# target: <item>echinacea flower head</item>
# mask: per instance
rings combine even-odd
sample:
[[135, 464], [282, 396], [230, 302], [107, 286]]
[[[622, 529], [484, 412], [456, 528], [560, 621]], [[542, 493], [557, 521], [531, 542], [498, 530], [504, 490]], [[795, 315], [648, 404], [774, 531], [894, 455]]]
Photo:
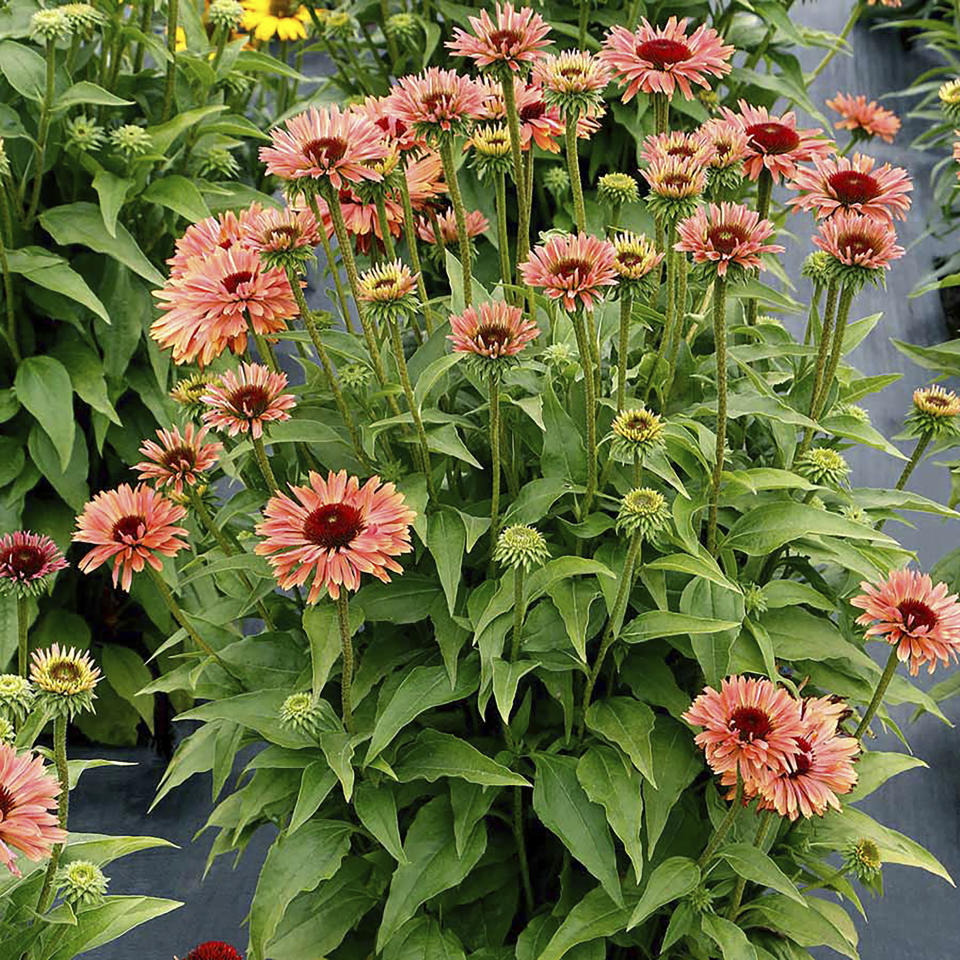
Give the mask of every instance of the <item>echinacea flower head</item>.
[[167, 260], [171, 279], [179, 278], [189, 270], [193, 260], [198, 259], [202, 261], [211, 256], [218, 249], [226, 250], [245, 241], [245, 236], [249, 222], [258, 216], [262, 210], [260, 204], [254, 204], [237, 214], [232, 211], [226, 211], [216, 216], [209, 217], [188, 226], [183, 235], [176, 240], [174, 256]]
[[453, 39], [445, 43], [452, 55], [467, 57], [473, 60], [479, 68], [499, 76], [506, 76], [524, 70], [544, 56], [543, 49], [552, 43], [547, 37], [551, 27], [538, 13], [528, 7], [516, 7], [510, 2], [496, 5], [493, 18], [485, 9], [476, 17], [468, 17], [472, 33], [458, 27], [454, 29]]
[[726, 44], [715, 30], [703, 24], [687, 35], [688, 20], [670, 17], [664, 27], [655, 28], [644, 18], [635, 33], [621, 26], [614, 26], [606, 35], [600, 56], [612, 70], [621, 84], [626, 86], [622, 99], [628, 103], [639, 91], [648, 94], [662, 94], [671, 99], [678, 88], [685, 100], [693, 99], [692, 85], [707, 88], [711, 85], [708, 77], [718, 78], [729, 74], [734, 47]]
[[311, 470], [307, 486], [290, 486], [293, 497], [278, 493], [268, 501], [264, 513], [266, 519], [257, 525], [256, 532], [265, 539], [255, 547], [256, 554], [267, 557], [279, 585], [284, 589], [298, 587], [312, 579], [307, 602], [315, 603], [324, 589], [336, 600], [342, 588], [353, 592], [359, 588], [362, 573], [370, 574], [383, 582], [390, 582], [390, 572], [403, 573], [402, 567], [392, 558], [411, 551], [410, 526], [417, 516], [391, 482], [383, 484], [376, 475], [361, 486], [358, 477], [348, 477], [346, 471], [330, 473], [326, 479]]
[[481, 88], [475, 81], [452, 70], [431, 67], [419, 74], [400, 77], [391, 94], [392, 108], [400, 120], [411, 128], [420, 136], [432, 142], [448, 137], [466, 135], [473, 121], [482, 117], [483, 99]]
[[188, 545], [180, 538], [188, 532], [178, 524], [187, 513], [183, 506], [176, 504], [145, 484], [134, 487], [122, 483], [117, 489], [100, 492], [84, 506], [72, 538], [74, 542], [93, 544], [92, 548], [79, 563], [80, 570], [87, 574], [106, 562], [113, 560], [113, 582], [115, 586], [120, 581], [123, 589], [129, 591], [134, 571], [140, 573], [148, 563], [157, 572], [162, 568], [161, 556], [172, 557]]
[[27, 678], [12, 674], [0, 674], [0, 715], [17, 723], [21, 723], [33, 706], [35, 695], [32, 685]]
[[309, 10], [296, 0], [242, 0], [245, 13], [242, 25], [244, 30], [251, 33], [256, 40], [267, 43], [275, 37], [282, 41], [293, 41], [306, 39], [306, 26], [310, 20]]
[[706, 121], [693, 135], [709, 152], [709, 166], [716, 171], [735, 167], [743, 162], [750, 151], [749, 136], [742, 125], [727, 118], [717, 117]]
[[942, 84], [938, 92], [938, 97], [943, 114], [950, 123], [955, 124], [960, 120], [960, 79], [953, 79]]
[[30, 30], [30, 35], [40, 43], [54, 43], [71, 35], [71, 23], [60, 7], [53, 7], [48, 9], [40, 9], [32, 15], [29, 26]]
[[395, 13], [388, 17], [384, 25], [386, 35], [393, 38], [410, 49], [414, 49], [422, 37], [423, 28], [420, 19], [414, 14], [405, 11], [403, 12]]
[[139, 451], [146, 459], [133, 467], [139, 471], [138, 479], [154, 482], [157, 488], [172, 487], [178, 498], [184, 494], [184, 485], [192, 487], [205, 480], [204, 474], [215, 466], [222, 443], [205, 443], [204, 438], [210, 427], [204, 426], [198, 429], [192, 422], [186, 425], [183, 432], [175, 426], [170, 429], [160, 429], [156, 431], [159, 442], [145, 439]]
[[106, 17], [91, 4], [84, 2], [72, 2], [61, 5], [58, 9], [66, 18], [73, 34], [79, 36], [90, 36], [95, 28], [106, 22]]
[[636, 458], [641, 464], [646, 456], [663, 446], [665, 440], [664, 433], [665, 424], [659, 415], [642, 406], [621, 410], [612, 421], [613, 451], [620, 461], [633, 463]]
[[202, 397], [210, 385], [218, 379], [217, 375], [201, 372], [196, 372], [178, 380], [170, 392], [169, 396], [191, 416], [200, 414], [203, 409]]
[[696, 744], [703, 749], [708, 764], [716, 774], [739, 775], [743, 781], [763, 781], [793, 768], [793, 758], [796, 752], [796, 738], [803, 735], [804, 729], [799, 704], [787, 692], [767, 679], [742, 676], [731, 676], [722, 681], [720, 691], [708, 687], [695, 699], [683, 718], [689, 724], [703, 728], [695, 737]]
[[75, 860], [62, 867], [56, 875], [56, 882], [62, 899], [72, 907], [76, 908], [92, 906], [102, 902], [107, 892], [109, 880], [95, 863], [83, 860]]
[[478, 125], [473, 131], [471, 137], [466, 146], [471, 150], [471, 162], [482, 180], [487, 174], [500, 175], [512, 171], [511, 147], [508, 128], [502, 124], [495, 125]]
[[700, 166], [708, 165], [713, 155], [713, 146], [697, 134], [680, 131], [672, 131], [664, 133], [649, 135], [643, 139], [640, 154], [641, 158], [645, 163], [650, 164], [672, 157], [681, 160], [696, 160]]
[[876, 895], [882, 895], [883, 891], [882, 876], [883, 859], [882, 854], [876, 842], [869, 838], [860, 838], [849, 843], [844, 853], [844, 865], [847, 870], [852, 873], [863, 886], [870, 890]]
[[124, 124], [109, 132], [109, 138], [110, 142], [116, 151], [128, 162], [134, 158], [146, 154], [151, 148], [153, 144], [152, 137], [145, 128], [136, 124]]
[[450, 316], [451, 334], [446, 338], [451, 342], [454, 352], [469, 354], [481, 362], [485, 369], [494, 369], [490, 362], [508, 360], [517, 356], [530, 342], [538, 337], [540, 332], [535, 322], [525, 317], [523, 310], [501, 301], [485, 301], [477, 307], [468, 307], [460, 314]]
[[[458, 237], [455, 215], [451, 208], [438, 215], [436, 219], [440, 229], [440, 238], [439, 249], [457, 243]], [[485, 233], [489, 228], [489, 222], [485, 215], [479, 210], [467, 211], [466, 218], [466, 230], [468, 238], [472, 239]], [[421, 218], [418, 222], [418, 234], [421, 240], [434, 246], [438, 245], [433, 223], [428, 218]]]
[[335, 104], [319, 109], [313, 107], [287, 120], [284, 126], [276, 128], [271, 133], [272, 145], [260, 147], [259, 155], [268, 173], [289, 181], [324, 180], [337, 190], [346, 183], [381, 179], [371, 164], [387, 155], [388, 150], [381, 131], [366, 115], [356, 110], [343, 111]]
[[769, 604], [766, 596], [761, 586], [755, 583], [742, 583], [744, 608], [748, 616], [755, 617], [763, 614], [767, 612]]
[[46, 772], [42, 756], [28, 752], [18, 753], [14, 745], [0, 744], [0, 860], [16, 878], [23, 875], [17, 864], [15, 850], [21, 853], [30, 861], [37, 862], [49, 857], [54, 846], [65, 842], [67, 833], [59, 827], [56, 811], [60, 787], [56, 777]]
[[800, 167], [788, 185], [800, 195], [789, 202], [797, 210], [813, 211], [818, 218], [830, 217], [838, 210], [844, 209], [879, 219], [905, 219], [911, 203], [912, 182], [904, 169], [886, 164], [877, 167], [873, 158], [857, 153], [853, 157], [813, 158], [814, 169]]
[[794, 177], [798, 163], [811, 161], [815, 156], [825, 156], [834, 150], [834, 144], [822, 136], [819, 128], [798, 128], [795, 113], [791, 111], [779, 116], [771, 115], [766, 108], [752, 106], [741, 99], [738, 103], [740, 113], [735, 113], [728, 108], [723, 108], [722, 117], [729, 122], [739, 124], [746, 135], [748, 151], [744, 161], [744, 171], [751, 180], [757, 180], [764, 169], [768, 172], [774, 183]]
[[937, 436], [946, 432], [957, 432], [957, 418], [960, 414], [960, 398], [952, 391], [948, 391], [937, 383], [913, 391], [912, 408], [906, 419], [908, 429], [912, 435], [920, 437], [926, 435]]
[[410, 269], [398, 259], [392, 262], [378, 264], [360, 275], [358, 286], [358, 298], [367, 314], [378, 323], [399, 322], [416, 310], [419, 304], [416, 288], [418, 275], [412, 273]]
[[713, 265], [720, 277], [725, 277], [731, 267], [743, 270], [763, 269], [761, 254], [783, 253], [783, 246], [764, 242], [774, 235], [774, 225], [768, 220], [762, 219], [757, 212], [739, 204], [724, 202], [698, 208], [693, 216], [679, 223], [677, 228], [678, 238], [676, 249], [691, 253], [695, 263]]
[[[628, 174], [619, 172], [614, 172], [603, 175], [597, 182], [597, 190], [599, 199], [603, 202], [616, 207], [637, 202], [639, 198], [638, 184], [635, 178]], [[569, 188], [569, 177], [568, 173], [566, 183]], [[558, 167], [550, 169], [564, 169]]]
[[532, 79], [542, 87], [545, 102], [560, 109], [563, 116], [585, 114], [594, 115], [603, 108], [603, 92], [611, 81], [612, 74], [608, 66], [597, 56], [583, 50], [568, 50], [555, 55], [547, 55], [534, 66]]
[[22, 530], [0, 536], [0, 594], [10, 594], [22, 597], [39, 594], [48, 586], [51, 576], [69, 566], [62, 553], [50, 536]]
[[209, 941], [194, 947], [182, 960], [243, 960], [242, 956], [233, 946], [221, 941]]
[[893, 571], [878, 584], [860, 583], [864, 592], [851, 600], [851, 605], [865, 611], [855, 621], [866, 628], [865, 637], [881, 639], [896, 647], [899, 662], [909, 663], [910, 675], [917, 675], [922, 664], [927, 664], [929, 673], [933, 672], [938, 662], [947, 665], [951, 658], [956, 662], [960, 645], [960, 605], [955, 594], [948, 594], [948, 586], [942, 582], [934, 586], [929, 575], [905, 568]]
[[342, 384], [346, 389], [357, 391], [361, 390], [369, 384], [372, 378], [372, 370], [369, 365], [359, 362], [345, 364], [337, 370]]
[[505, 528], [498, 536], [493, 559], [501, 565], [515, 570], [522, 568], [526, 573], [532, 568], [541, 566], [550, 556], [545, 539], [537, 529], [529, 525], [517, 524]]
[[641, 173], [650, 188], [646, 199], [647, 205], [655, 218], [669, 224], [673, 224], [692, 215], [697, 208], [698, 201], [706, 186], [706, 167], [697, 157], [666, 156], [655, 159]]
[[96, 687], [101, 678], [100, 670], [95, 665], [87, 652], [65, 647], [61, 649], [55, 642], [49, 649], [32, 651], [30, 667], [30, 679], [35, 689], [37, 706], [53, 714], [70, 720], [81, 711], [92, 711]]
[[564, 309], [573, 311], [581, 307], [589, 311], [603, 295], [605, 287], [616, 285], [616, 275], [614, 267], [615, 248], [609, 241], [587, 234], [555, 234], [532, 250], [527, 261], [520, 265], [519, 270], [526, 285], [542, 289], [549, 298], [559, 300]]
[[313, 214], [309, 209], [296, 210], [291, 208], [278, 209], [270, 207], [258, 211], [244, 224], [242, 241], [244, 245], [257, 252], [266, 267], [284, 269], [291, 267], [299, 270], [314, 257], [313, 250], [320, 242], [319, 229]]
[[151, 324], [150, 336], [163, 348], [171, 349], [174, 362], [180, 364], [195, 362], [205, 366], [227, 349], [241, 354], [246, 348], [249, 329], [262, 336], [268, 336], [286, 329], [286, 321], [298, 314], [298, 308], [284, 270], [266, 267], [255, 251], [238, 244], [227, 249], [218, 249], [203, 260], [191, 260], [189, 268], [180, 276], [172, 279], [153, 293], [163, 314]]
[[657, 251], [655, 244], [645, 236], [627, 232], [616, 234], [612, 241], [615, 250], [614, 267], [618, 281], [618, 290], [622, 293], [628, 290], [631, 294], [642, 296], [644, 292], [651, 290], [659, 275], [659, 267], [664, 258], [664, 254]]
[[323, 717], [318, 699], [312, 692], [296, 692], [287, 697], [279, 708], [278, 717], [281, 723], [312, 737], [316, 737], [320, 729]]
[[823, 250], [817, 250], [810, 253], [805, 259], [801, 268], [801, 275], [810, 279], [815, 286], [825, 287], [832, 278], [832, 257]]
[[[83, 114], [79, 114], [64, 123], [64, 136], [66, 145], [82, 153], [97, 151], [105, 142], [104, 128], [89, 117]], [[6, 174], [10, 171], [2, 171]]]
[[850, 469], [844, 457], [838, 451], [825, 447], [816, 447], [808, 450], [797, 460], [794, 466], [797, 473], [812, 483], [837, 487], [844, 486], [850, 474]]
[[820, 222], [817, 235], [813, 239], [814, 244], [831, 256], [830, 270], [833, 278], [843, 285], [850, 285], [857, 289], [869, 280], [878, 283], [882, 281], [884, 271], [889, 270], [892, 261], [901, 258], [906, 251], [896, 243], [897, 237], [891, 221], [862, 215], [851, 211], [840, 210], [828, 219]]
[[257, 440], [263, 435], [264, 423], [290, 420], [289, 411], [297, 405], [294, 395], [284, 393], [288, 383], [286, 374], [271, 372], [264, 364], [242, 363], [237, 370], [224, 373], [216, 383], [211, 384], [202, 398], [206, 410], [203, 416], [204, 423], [215, 430], [224, 430], [231, 436], [248, 432]]
[[895, 113], [878, 105], [876, 101], [868, 101], [864, 95], [855, 96], [838, 92], [834, 99], [826, 101], [826, 105], [840, 115], [841, 119], [835, 122], [834, 127], [851, 131], [854, 140], [867, 140], [878, 137], [888, 143], [892, 143], [901, 126], [901, 122]]
[[637, 536], [644, 540], [648, 540], [662, 530], [669, 523], [670, 511], [664, 496], [653, 488], [639, 487], [628, 492], [621, 500], [616, 523], [616, 530], [632, 537]]

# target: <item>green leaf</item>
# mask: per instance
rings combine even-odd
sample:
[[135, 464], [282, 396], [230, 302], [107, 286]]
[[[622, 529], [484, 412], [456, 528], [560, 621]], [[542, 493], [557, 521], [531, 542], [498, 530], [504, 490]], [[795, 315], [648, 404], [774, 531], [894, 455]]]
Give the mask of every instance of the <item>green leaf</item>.
[[39, 355], [25, 358], [18, 366], [14, 381], [14, 389], [20, 403], [31, 413], [52, 443], [58, 455], [61, 469], [67, 471], [73, 452], [75, 429], [72, 399], [73, 390], [68, 372], [59, 361], [51, 357]]
[[684, 857], [672, 857], [659, 864], [650, 875], [640, 900], [634, 909], [627, 926], [628, 930], [634, 928], [661, 907], [692, 892], [700, 882], [700, 869], [694, 861]]
[[479, 470], [483, 467], [464, 444], [454, 424], [449, 423], [438, 427], [434, 427], [426, 430], [428, 447], [430, 451], [455, 458], [464, 461]]
[[92, 184], [98, 195], [103, 222], [110, 237], [116, 237], [116, 222], [120, 211], [125, 202], [128, 191], [135, 181], [131, 179], [120, 177], [105, 169], [99, 169], [93, 179]]
[[[340, 655], [342, 647], [337, 609], [333, 603], [321, 603], [306, 608], [302, 617], [302, 624], [309, 641], [312, 667], [312, 689], [315, 696], [320, 696], [329, 676], [330, 671]], [[363, 622], [363, 610], [357, 605], [352, 603], [349, 607], [351, 637], [355, 634]]]
[[9, 271], [21, 275], [35, 285], [62, 295], [86, 307], [106, 323], [110, 324], [110, 318], [106, 308], [81, 275], [72, 269], [64, 259], [39, 247], [30, 246], [7, 252]]
[[208, 117], [223, 112], [228, 108], [225, 104], [219, 104], [200, 107], [181, 112], [165, 123], [148, 127], [146, 131], [150, 134], [154, 153], [164, 155], [176, 139], [192, 127]]
[[602, 887], [596, 887], [585, 895], [565, 916], [563, 922], [551, 938], [537, 960], [559, 960], [578, 945], [600, 939], [610, 938], [624, 930], [630, 913], [629, 909], [614, 902]]
[[804, 503], [789, 501], [778, 501], [759, 506], [740, 518], [730, 530], [722, 545], [724, 550], [738, 550], [750, 556], [764, 556], [792, 541], [803, 537], [823, 535], [860, 540], [873, 540], [888, 544], [894, 544], [893, 539], [875, 530], [872, 526], [855, 522]]
[[493, 686], [494, 696], [498, 711], [504, 723], [509, 722], [519, 683], [523, 676], [530, 672], [538, 666], [539, 662], [534, 660], [506, 661], [500, 658], [494, 658], [492, 662], [493, 670]]
[[590, 800], [577, 779], [577, 760], [572, 757], [541, 754], [535, 756], [537, 775], [534, 788], [533, 808], [542, 823], [558, 837], [574, 857], [599, 881], [608, 895], [617, 905], [622, 906], [623, 902], [616, 862], [616, 854], [603, 808]]
[[430, 729], [421, 732], [413, 743], [405, 747], [394, 766], [394, 771], [400, 783], [420, 779], [433, 782], [442, 777], [456, 777], [468, 782], [484, 786], [531, 786], [525, 778], [489, 757], [468, 742], [453, 735]]
[[435, 385], [442, 377], [446, 373], [462, 360], [465, 354], [457, 352], [443, 355], [426, 366], [417, 378], [414, 390], [414, 401], [418, 411], [422, 410], [423, 405]]
[[586, 646], [591, 604], [601, 593], [593, 581], [585, 579], [580, 580], [566, 579], [553, 584], [547, 591], [563, 620], [569, 638], [582, 662], [587, 664]]
[[807, 906], [802, 906], [783, 896], [774, 894], [753, 900], [739, 919], [740, 924], [745, 930], [757, 927], [777, 930], [803, 947], [827, 946], [851, 960], [858, 960], [855, 948], [837, 927], [811, 905], [824, 902], [812, 897], [805, 898]]
[[652, 858], [671, 812], [685, 789], [696, 777], [703, 768], [702, 756], [694, 744], [687, 727], [667, 716], [658, 715], [651, 740], [656, 786], [649, 782], [643, 783], [644, 813], [647, 833], [648, 857]]
[[421, 917], [406, 925], [403, 929], [386, 947], [383, 954], [383, 960], [465, 960], [465, 953], [457, 936], [449, 930], [442, 929], [435, 919], [428, 917]]
[[461, 577], [461, 570], [466, 541], [466, 530], [462, 517], [457, 511], [444, 509], [431, 514], [428, 521], [427, 538], [427, 546], [434, 558], [442, 587], [447, 601], [448, 612], [453, 616]]
[[577, 576], [587, 576], [593, 574], [615, 580], [615, 575], [605, 564], [593, 559], [570, 556], [563, 556], [550, 561], [530, 574], [525, 583], [525, 599], [528, 605], [550, 590], [554, 584], [566, 579]]
[[387, 783], [376, 786], [370, 781], [362, 781], [357, 787], [354, 799], [354, 809], [361, 822], [398, 863], [408, 863], [403, 849], [399, 833], [396, 798], [392, 789]]
[[95, 410], [103, 414], [113, 423], [120, 425], [120, 419], [109, 399], [102, 361], [98, 353], [83, 340], [76, 332], [71, 330], [72, 336], [61, 335], [51, 352], [64, 366], [68, 371], [74, 392]]
[[703, 931], [720, 946], [724, 960], [757, 960], [757, 954], [755, 949], [741, 929], [733, 922], [723, 917], [705, 911], [701, 916], [701, 922]]
[[76, 105], [97, 105], [113, 107], [131, 106], [135, 101], [122, 99], [99, 85], [88, 81], [81, 81], [73, 84], [56, 97], [53, 107], [55, 113]]
[[308, 821], [317, 811], [337, 782], [337, 778], [325, 760], [316, 760], [304, 768], [299, 791], [287, 831], [288, 837], [294, 833]]
[[588, 728], [604, 737], [622, 749], [646, 780], [656, 785], [650, 739], [655, 719], [653, 712], [646, 704], [628, 697], [617, 696], [598, 700], [591, 704], [586, 713], [586, 724]]
[[142, 200], [154, 203], [172, 210], [190, 222], [195, 223], [210, 216], [210, 211], [204, 198], [193, 181], [180, 175], [168, 174], [161, 178], [153, 180], [142, 194]]
[[640, 882], [643, 870], [643, 851], [640, 837], [643, 807], [641, 787], [642, 782], [636, 770], [631, 768], [614, 749], [602, 746], [590, 746], [579, 759], [577, 767], [577, 778], [590, 800], [603, 806], [609, 825], [623, 844], [633, 866], [636, 882]]
[[579, 428], [558, 400], [552, 386], [548, 381], [543, 394], [543, 418], [546, 431], [544, 437], [541, 459], [541, 470], [544, 478], [557, 478], [565, 482], [584, 483], [586, 478], [586, 460], [585, 447]]
[[643, 613], [636, 617], [621, 631], [620, 638], [627, 642], [640, 642], [651, 639], [688, 634], [692, 635], [709, 634], [735, 629], [741, 625], [738, 621], [723, 620], [699, 617], [667, 611], [654, 610]]
[[742, 878], [772, 889], [800, 903], [804, 903], [803, 898], [792, 881], [780, 869], [772, 859], [754, 845], [746, 843], [731, 843], [722, 847], [717, 856], [726, 861], [735, 871]]
[[456, 685], [451, 686], [446, 669], [442, 666], [419, 666], [410, 670], [376, 720], [365, 759], [366, 766], [382, 751], [405, 726], [426, 710], [463, 699], [476, 691], [479, 681], [479, 664], [475, 658], [471, 658], [459, 669]]
[[680, 553], [658, 558], [643, 565], [645, 570], [664, 570], [688, 574], [693, 577], [700, 577], [708, 580], [734, 592], [741, 592], [739, 586], [733, 583], [723, 574], [715, 560], [706, 553], [696, 556], [684, 553]]
[[141, 693], [142, 689], [152, 681], [152, 675], [140, 656], [131, 648], [117, 644], [106, 644], [101, 647], [99, 655], [103, 671], [108, 681], [118, 695], [132, 705], [152, 733], [154, 726], [154, 700], [152, 695]]
[[344, 800], [349, 803], [352, 795], [355, 777], [352, 761], [355, 748], [351, 735], [341, 730], [321, 732], [318, 738], [320, 746], [329, 765], [336, 775], [341, 784]]
[[404, 845], [408, 863], [399, 865], [393, 874], [376, 942], [377, 951], [383, 950], [407, 920], [412, 918], [421, 904], [444, 891], [458, 886], [474, 868], [486, 849], [487, 835], [482, 821], [475, 825], [464, 847], [462, 856], [456, 852], [450, 803], [446, 796], [439, 796], [420, 807], [407, 833]]
[[276, 931], [286, 909], [295, 896], [302, 891], [314, 889], [321, 881], [328, 879], [336, 873], [349, 850], [351, 835], [354, 829], [350, 824], [333, 820], [320, 820], [307, 822], [293, 837], [282, 833], [274, 842], [266, 856], [250, 909], [249, 922], [250, 933], [248, 951], [251, 960], [266, 960], [266, 947]]
[[24, 98], [40, 103], [44, 98], [46, 83], [45, 59], [32, 48], [8, 39], [0, 42], [0, 70], [11, 87]]
[[163, 286], [164, 279], [143, 253], [132, 236], [123, 225], [117, 224], [115, 237], [107, 231], [99, 206], [88, 202], [77, 202], [48, 209], [40, 215], [39, 220], [44, 229], [62, 246], [77, 244], [110, 256], [155, 286]]
[[865, 798], [893, 777], [916, 768], [927, 768], [927, 764], [921, 759], [912, 755], [871, 750], [862, 754], [857, 761], [857, 783], [851, 792], [844, 798], [846, 802], [853, 803]]

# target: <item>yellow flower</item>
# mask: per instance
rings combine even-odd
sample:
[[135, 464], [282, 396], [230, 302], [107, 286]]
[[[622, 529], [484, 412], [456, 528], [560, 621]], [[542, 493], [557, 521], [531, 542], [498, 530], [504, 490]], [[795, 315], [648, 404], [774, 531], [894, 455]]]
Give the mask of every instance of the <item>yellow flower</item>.
[[268, 41], [275, 36], [284, 41], [302, 39], [306, 37], [305, 23], [310, 19], [309, 12], [305, 6], [299, 5], [293, 0], [243, 0], [243, 5], [246, 12], [243, 23], [244, 30], [252, 31], [257, 40]]

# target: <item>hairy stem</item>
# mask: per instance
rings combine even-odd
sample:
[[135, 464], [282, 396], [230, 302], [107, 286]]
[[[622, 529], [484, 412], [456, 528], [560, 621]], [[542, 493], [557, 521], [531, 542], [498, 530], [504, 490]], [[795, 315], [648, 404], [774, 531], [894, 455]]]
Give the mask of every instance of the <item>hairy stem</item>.
[[859, 20], [865, 5], [859, 0], [855, 0], [850, 16], [839, 34], [835, 43], [826, 53], [808, 79], [808, 86], [816, 79], [841, 49], [856, 24]]
[[222, 664], [220, 656], [199, 634], [187, 616], [174, 597], [162, 574], [147, 563], [145, 567], [162, 599], [176, 621], [185, 631], [199, 649]]
[[565, 123], [565, 135], [566, 157], [571, 187], [577, 230], [584, 234], [586, 230], [584, 198], [579, 165], [577, 132], [578, 112], [574, 109], [567, 108]]
[[[397, 258], [395, 245], [390, 231], [384, 196], [382, 191], [378, 190], [375, 199], [375, 203], [377, 214], [377, 220], [379, 225], [386, 254], [389, 260], [393, 262]], [[375, 242], [375, 236], [371, 242]]]
[[449, 195], [453, 209], [457, 230], [463, 282], [463, 295], [465, 305], [469, 307], [472, 303], [472, 267], [470, 241], [467, 231], [466, 212], [462, 196], [454, 157], [452, 140], [448, 137], [444, 137], [440, 144], [440, 153]]
[[590, 510], [597, 487], [596, 403], [592, 355], [582, 314], [578, 311], [572, 314], [571, 318], [576, 336], [584, 378], [586, 412], [587, 462], [587, 486], [581, 516], [586, 517]]
[[56, 48], [54, 40], [48, 40], [46, 44], [45, 59], [45, 88], [41, 108], [35, 145], [35, 159], [36, 165], [29, 204], [25, 220], [25, 226], [29, 230], [32, 225], [38, 209], [45, 164], [47, 139], [49, 132], [51, 114], [53, 109], [55, 96]]
[[522, 153], [519, 113], [517, 106], [512, 71], [510, 76], [503, 78], [501, 82], [509, 135], [517, 199], [518, 219], [516, 250], [516, 259], [518, 264], [525, 261], [529, 252], [530, 210], [527, 201], [527, 190]]
[[728, 811], [714, 833], [697, 862], [698, 866], [702, 868], [708, 864], [720, 847], [726, 835], [729, 831], [739, 811], [743, 790], [743, 784], [738, 771], [734, 797], [730, 803]]
[[632, 301], [632, 295], [628, 287], [624, 286], [621, 293], [620, 304], [618, 355], [617, 405], [618, 414], [624, 409], [626, 396], [626, 380]]
[[[65, 831], [67, 827], [69, 808], [69, 772], [66, 743], [67, 729], [67, 718], [61, 715], [54, 720], [54, 758], [60, 790], [58, 798], [58, 826]], [[52, 904], [56, 892], [54, 882], [65, 843], [54, 845], [47, 866], [37, 906], [37, 913], [42, 914], [47, 912]]]
[[342, 720], [349, 734], [354, 734], [356, 730], [352, 709], [353, 651], [350, 623], [348, 594], [346, 588], [341, 588], [337, 601], [338, 622], [342, 647], [343, 663], [341, 679]]
[[25, 678], [29, 675], [28, 654], [28, 602], [27, 597], [18, 595], [17, 600], [18, 653], [18, 672], [20, 676]]
[[258, 437], [251, 436], [251, 440], [258, 466], [263, 477], [271, 494], [276, 494], [279, 490], [279, 485], [269, 462], [262, 436]]
[[491, 372], [489, 376], [489, 431], [491, 450], [491, 467], [492, 477], [490, 538], [491, 552], [496, 549], [497, 540], [499, 533], [499, 509], [501, 474], [501, 457], [500, 440], [501, 426], [500, 409], [499, 382], [496, 372]]
[[512, 280], [512, 272], [510, 260], [509, 241], [507, 225], [505, 173], [499, 172], [494, 174], [495, 196], [495, 202], [497, 218], [497, 230], [501, 281], [504, 287], [505, 295]]
[[416, 224], [405, 169], [403, 175], [399, 179], [399, 186], [404, 214], [404, 229], [411, 266], [417, 277], [418, 294], [422, 303], [425, 327], [428, 336], [432, 335], [434, 328], [433, 318], [422, 273], [422, 268], [419, 254]]
[[179, 0], [167, 0], [168, 5], [167, 28], [167, 46], [169, 57], [166, 68], [166, 72], [163, 104], [161, 116], [161, 122], [165, 122], [170, 118], [173, 102], [176, 72], [176, 36], [179, 14]]
[[726, 279], [718, 275], [715, 282], [713, 319], [716, 356], [717, 404], [715, 462], [713, 471], [709, 504], [706, 547], [711, 554], [716, 555], [717, 520], [719, 496], [725, 456], [727, 409], [727, 360], [726, 337]]
[[870, 702], [857, 728], [854, 736], [858, 740], [862, 740], [881, 704], [898, 665], [898, 647], [894, 646], [891, 650], [886, 664]]
[[[769, 213], [773, 182], [771, 173], [764, 167], [761, 171], [757, 183], [757, 212], [761, 218], [767, 218]], [[746, 323], [751, 326], [755, 325], [758, 312], [758, 302], [755, 298], [746, 303]]]

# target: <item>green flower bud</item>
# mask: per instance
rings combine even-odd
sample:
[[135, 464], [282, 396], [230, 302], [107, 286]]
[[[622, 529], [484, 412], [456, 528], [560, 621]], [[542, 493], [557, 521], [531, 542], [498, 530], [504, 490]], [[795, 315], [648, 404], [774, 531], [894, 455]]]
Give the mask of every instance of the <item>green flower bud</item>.
[[828, 448], [812, 448], [795, 462], [795, 471], [812, 483], [837, 487], [844, 486], [849, 475], [850, 469], [844, 457], [835, 450]]
[[535, 528], [525, 525], [513, 525], [503, 530], [499, 535], [493, 559], [503, 565], [514, 569], [521, 567], [527, 571], [533, 567], [542, 565], [549, 557], [549, 551], [542, 535]]
[[319, 705], [312, 692], [299, 692], [289, 695], [280, 707], [278, 717], [281, 723], [299, 731], [311, 737], [316, 737], [320, 726], [321, 716]]
[[658, 491], [645, 487], [632, 489], [621, 502], [616, 525], [618, 531], [627, 533], [631, 536], [638, 535], [644, 540], [648, 540], [666, 526], [670, 517], [670, 512], [665, 499]]
[[557, 165], [552, 165], [546, 169], [542, 175], [542, 181], [546, 190], [557, 200], [561, 200], [569, 194], [571, 185], [569, 174], [567, 170], [563, 166]]
[[600, 177], [597, 183], [598, 197], [603, 202], [615, 206], [620, 206], [639, 201], [639, 195], [637, 180], [628, 174], [617, 172], [613, 172]]
[[60, 887], [60, 893], [64, 901], [74, 908], [96, 905], [103, 901], [108, 888], [109, 880], [98, 866], [88, 861], [78, 860], [67, 864], [57, 873], [57, 882]]

